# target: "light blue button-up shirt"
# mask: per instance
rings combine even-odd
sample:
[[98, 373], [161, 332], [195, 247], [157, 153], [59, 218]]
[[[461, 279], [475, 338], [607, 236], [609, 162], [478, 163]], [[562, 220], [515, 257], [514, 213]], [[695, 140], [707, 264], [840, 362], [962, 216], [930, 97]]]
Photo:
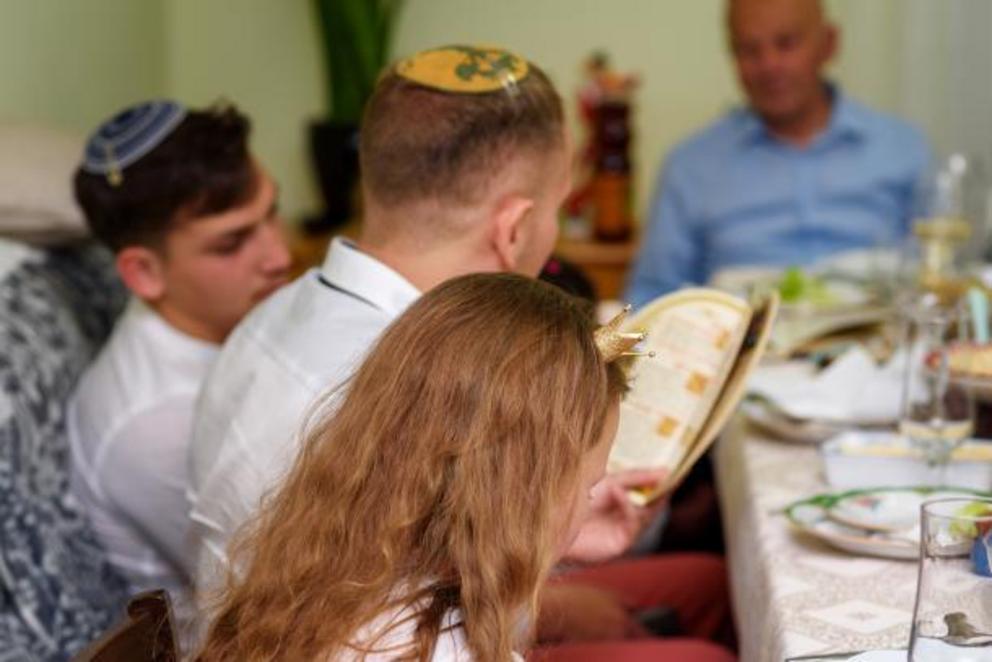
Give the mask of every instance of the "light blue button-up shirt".
[[784, 266], [809, 264], [831, 254], [851, 249], [890, 246], [906, 235], [924, 202], [920, 189], [931, 157], [925, 138], [917, 129], [898, 119], [869, 109], [833, 89], [833, 110], [827, 127], [808, 145], [800, 148], [773, 137], [750, 109], [737, 109], [673, 149], [658, 181], [641, 249], [628, 281], [627, 300], [637, 307], [682, 285], [706, 283], [715, 272], [727, 267], [757, 265]]

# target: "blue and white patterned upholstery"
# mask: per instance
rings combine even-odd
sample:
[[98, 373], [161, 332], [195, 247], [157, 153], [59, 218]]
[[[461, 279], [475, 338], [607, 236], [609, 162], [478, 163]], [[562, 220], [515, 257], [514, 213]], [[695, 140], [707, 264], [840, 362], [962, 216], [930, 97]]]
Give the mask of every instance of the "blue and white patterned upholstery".
[[127, 297], [115, 274], [110, 255], [92, 244], [43, 251], [0, 239], [0, 662], [67, 659], [117, 620], [126, 601], [126, 585], [109, 566], [92, 530], [69, 493], [69, 449], [64, 426], [65, 405], [82, 371], [105, 340]]

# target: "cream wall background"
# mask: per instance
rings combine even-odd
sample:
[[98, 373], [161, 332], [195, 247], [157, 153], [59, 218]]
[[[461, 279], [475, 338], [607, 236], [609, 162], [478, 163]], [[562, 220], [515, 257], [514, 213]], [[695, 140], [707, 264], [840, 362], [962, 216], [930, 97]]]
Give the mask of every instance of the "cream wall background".
[[0, 0], [0, 119], [51, 123], [70, 129], [87, 130], [111, 110], [135, 99], [163, 93], [164, 88], [165, 34], [162, 29], [164, 3], [158, 0]]
[[[281, 183], [283, 208], [293, 220], [319, 208], [307, 154], [306, 123], [323, 109], [323, 88], [316, 28], [309, 0], [0, 0], [0, 119], [25, 117], [87, 130], [111, 110], [142, 97], [166, 94], [200, 106], [222, 97], [236, 102], [254, 117], [256, 151]], [[645, 208], [657, 167], [670, 147], [739, 100], [725, 47], [722, 0], [506, 0], [406, 0], [397, 30], [394, 52], [398, 57], [428, 46], [455, 41], [479, 41], [505, 44], [540, 63], [552, 76], [574, 114], [574, 92], [580, 81], [582, 60], [594, 48], [606, 49], [619, 69], [639, 72], [643, 76], [635, 119], [638, 210]], [[843, 31], [844, 46], [834, 74], [855, 95], [879, 108], [897, 109], [903, 93], [901, 74], [903, 0], [828, 0], [828, 7]]]
[[317, 30], [309, 0], [164, 0], [166, 7], [167, 61], [166, 86], [170, 94], [190, 104], [206, 105], [222, 97], [233, 101], [253, 118], [253, 144], [255, 151], [281, 185], [280, 205], [287, 219], [295, 221], [319, 209], [318, 196], [310, 171], [306, 126], [310, 119], [320, 115], [324, 107], [324, 86]]

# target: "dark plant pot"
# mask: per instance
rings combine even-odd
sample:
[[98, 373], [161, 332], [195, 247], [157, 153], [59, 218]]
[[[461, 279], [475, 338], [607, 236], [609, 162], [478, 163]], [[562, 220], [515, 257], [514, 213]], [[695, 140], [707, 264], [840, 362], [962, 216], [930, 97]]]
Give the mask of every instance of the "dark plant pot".
[[347, 222], [355, 211], [353, 207], [354, 192], [359, 176], [358, 153], [359, 131], [357, 125], [320, 120], [311, 123], [309, 130], [311, 153], [316, 172], [318, 184], [326, 207], [322, 213], [305, 221], [306, 229], [314, 233], [331, 231]]

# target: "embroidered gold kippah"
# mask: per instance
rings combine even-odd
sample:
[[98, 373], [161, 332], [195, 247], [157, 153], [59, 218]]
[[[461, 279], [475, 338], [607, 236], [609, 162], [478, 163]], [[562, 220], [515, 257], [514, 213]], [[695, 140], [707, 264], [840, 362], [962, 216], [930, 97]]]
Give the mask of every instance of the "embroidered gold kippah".
[[500, 48], [477, 46], [453, 45], [420, 52], [397, 63], [395, 70], [398, 75], [423, 86], [447, 92], [468, 94], [485, 93], [506, 89], [511, 92], [529, 74], [529, 64], [525, 59]]
[[605, 325], [598, 328], [594, 334], [594, 340], [605, 362], [609, 363], [623, 356], [654, 356], [653, 352], [643, 352], [633, 351], [635, 346], [646, 338], [646, 334], [642, 332], [621, 332], [622, 326], [631, 307], [628, 305]]

